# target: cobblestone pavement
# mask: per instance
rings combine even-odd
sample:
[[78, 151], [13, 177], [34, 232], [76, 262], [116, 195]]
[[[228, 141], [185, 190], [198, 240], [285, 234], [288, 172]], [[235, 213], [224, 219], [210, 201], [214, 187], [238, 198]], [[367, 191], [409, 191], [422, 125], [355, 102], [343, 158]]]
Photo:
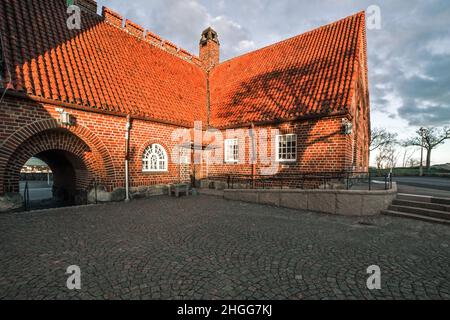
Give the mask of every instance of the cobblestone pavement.
[[[450, 299], [450, 227], [388, 217], [365, 219], [331, 216], [228, 201], [207, 196], [176, 199], [162, 197], [134, 202], [24, 214], [0, 215], [0, 298], [7, 299], [288, 299]], [[82, 290], [70, 292], [66, 287], [66, 267], [77, 264], [81, 269]], [[382, 291], [370, 291], [366, 288], [367, 268], [372, 265], [380, 265], [382, 272]]]

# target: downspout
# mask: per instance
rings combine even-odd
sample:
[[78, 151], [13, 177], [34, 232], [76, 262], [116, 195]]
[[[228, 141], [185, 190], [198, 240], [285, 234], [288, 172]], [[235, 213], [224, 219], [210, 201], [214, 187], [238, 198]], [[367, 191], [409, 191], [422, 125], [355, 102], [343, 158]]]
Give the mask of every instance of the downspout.
[[[207, 122], [205, 128], [208, 131], [210, 129], [211, 107], [210, 87], [210, 70], [209, 68], [206, 72], [206, 87], [207, 93], [206, 91], [207, 105]], [[206, 166], [207, 168], [206, 173], [206, 177], [203, 178], [209, 179], [209, 167], [208, 169], [209, 163], [208, 165], [209, 158], [207, 158]], [[202, 159], [204, 153], [210, 151], [202, 150]]]
[[206, 129], [208, 130], [210, 127], [210, 123], [211, 109], [210, 111], [211, 106], [210, 87], [210, 82], [209, 75], [210, 77], [210, 72], [209, 69], [206, 73], [206, 85], [207, 93], [206, 91], [207, 99], [207, 120]]
[[129, 114], [127, 117], [126, 129], [125, 140], [126, 145], [125, 156], [125, 187], [126, 195], [125, 202], [129, 202], [130, 201], [129, 192], [129, 144], [130, 136], [131, 122], [131, 118]]
[[255, 179], [257, 171], [257, 167], [256, 166], [258, 157], [257, 154], [257, 149], [255, 137], [255, 126], [253, 122], [251, 125], [250, 136], [251, 140], [252, 156], [251, 162], [252, 164], [252, 184], [254, 189], [255, 187]]

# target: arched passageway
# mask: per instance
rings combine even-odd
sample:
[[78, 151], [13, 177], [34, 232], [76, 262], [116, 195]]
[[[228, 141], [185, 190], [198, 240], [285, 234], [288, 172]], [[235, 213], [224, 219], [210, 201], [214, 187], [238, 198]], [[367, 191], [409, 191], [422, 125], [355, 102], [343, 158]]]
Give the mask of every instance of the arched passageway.
[[89, 181], [90, 174], [88, 169], [82, 159], [77, 155], [71, 152], [62, 150], [48, 150], [35, 155], [33, 156], [48, 164], [53, 174], [53, 184], [52, 189], [53, 199], [59, 204], [64, 205], [81, 204], [84, 200], [83, 191], [87, 188], [86, 181]]
[[94, 151], [84, 141], [68, 130], [60, 128], [47, 130], [36, 134], [19, 145], [9, 159], [3, 177], [3, 187], [6, 192], [15, 193], [20, 192], [19, 182], [21, 169], [30, 158], [34, 157], [43, 161], [49, 166], [53, 174], [53, 186], [52, 191], [54, 203], [60, 205], [69, 205], [82, 204], [86, 202], [86, 192], [92, 185], [92, 183], [97, 174], [96, 170], [99, 166], [98, 157]]

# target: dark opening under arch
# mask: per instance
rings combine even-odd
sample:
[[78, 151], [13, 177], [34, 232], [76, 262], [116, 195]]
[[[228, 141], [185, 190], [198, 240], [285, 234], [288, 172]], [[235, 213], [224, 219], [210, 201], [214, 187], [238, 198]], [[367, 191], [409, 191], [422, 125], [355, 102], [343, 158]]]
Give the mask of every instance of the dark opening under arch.
[[14, 152], [8, 161], [3, 179], [3, 186], [5, 191], [15, 193], [20, 192], [19, 182], [21, 169], [30, 158], [34, 157], [41, 160], [47, 164], [53, 173], [53, 194], [54, 200], [63, 205], [83, 204], [86, 200], [86, 193], [92, 182], [95, 177], [96, 170], [99, 166], [96, 156], [89, 146], [81, 139], [69, 131], [64, 129], [51, 129], [39, 133], [22, 143]]

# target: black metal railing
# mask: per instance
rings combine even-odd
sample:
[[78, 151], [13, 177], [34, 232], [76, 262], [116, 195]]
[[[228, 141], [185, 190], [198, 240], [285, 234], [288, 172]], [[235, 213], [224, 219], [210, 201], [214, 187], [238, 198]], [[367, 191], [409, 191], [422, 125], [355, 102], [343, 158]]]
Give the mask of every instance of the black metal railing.
[[271, 176], [255, 175], [241, 175], [237, 174], [222, 176], [210, 176], [207, 180], [225, 182], [228, 189], [323, 189], [360, 190], [388, 190], [392, 189], [393, 183], [392, 178], [392, 174], [381, 176], [365, 172], [316, 172], [316, 173], [288, 174], [275, 175]]
[[26, 181], [24, 189], [24, 207], [25, 211], [29, 211], [30, 209], [30, 200], [29, 185], [28, 181]]

